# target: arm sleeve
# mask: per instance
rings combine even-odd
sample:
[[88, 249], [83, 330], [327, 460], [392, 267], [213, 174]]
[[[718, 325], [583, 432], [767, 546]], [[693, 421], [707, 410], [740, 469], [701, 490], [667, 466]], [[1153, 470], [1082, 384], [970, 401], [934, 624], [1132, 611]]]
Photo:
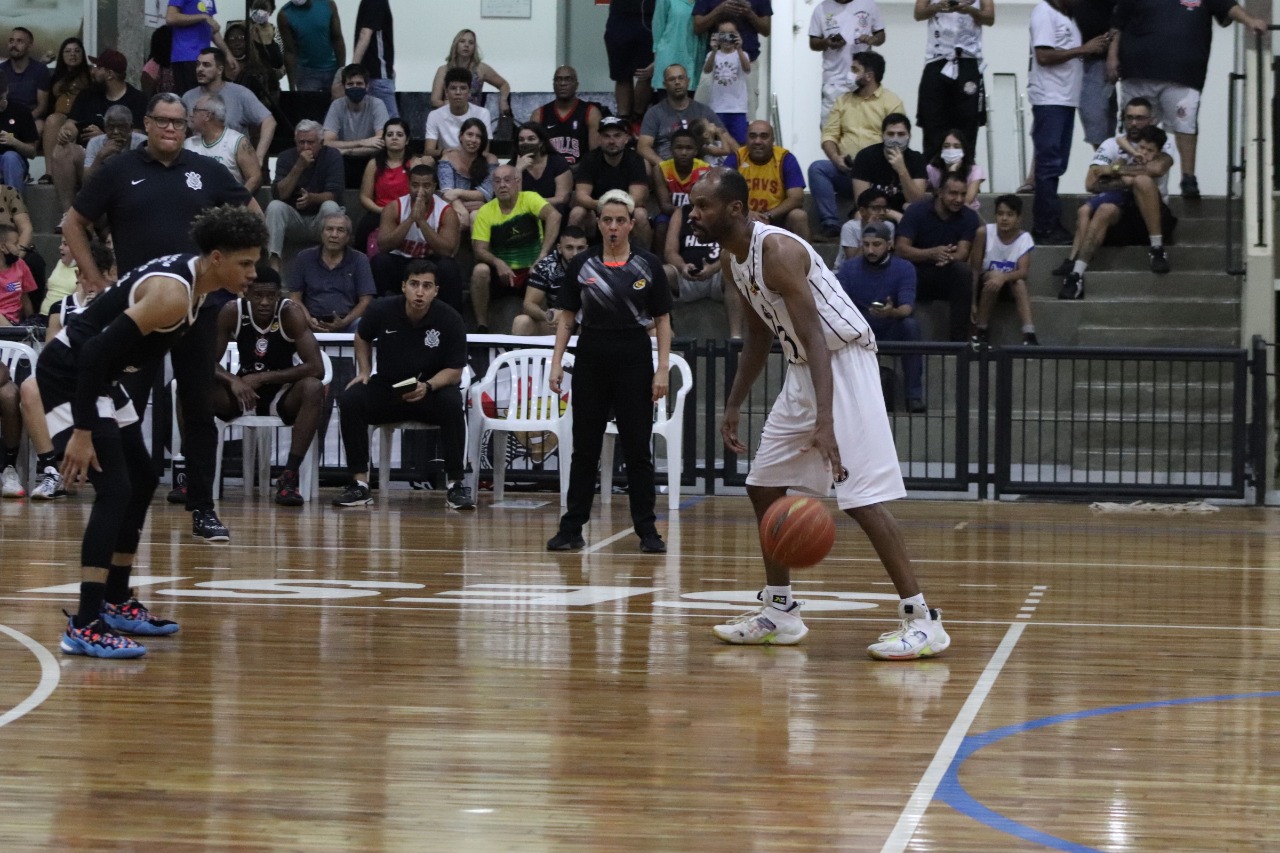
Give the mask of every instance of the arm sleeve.
[[271, 112], [261, 101], [258, 97], [246, 89], [241, 94], [244, 120], [251, 125], [260, 125], [266, 118], [271, 117]]
[[583, 252], [576, 256], [568, 265], [562, 284], [558, 289], [557, 302], [559, 308], [576, 312], [581, 308], [581, 291], [579, 277], [587, 257], [587, 253]]
[[440, 135], [439, 122], [435, 110], [428, 114], [423, 137], [427, 140], [438, 140]]
[[20, 260], [19, 262], [22, 280], [21, 285], [22, 292], [27, 293], [32, 292], [38, 289], [37, 283], [30, 268], [24, 261]]
[[471, 227], [471, 241], [477, 241], [489, 242], [491, 237], [492, 223], [491, 223], [496, 205], [490, 205], [486, 203], [473, 216]]
[[810, 17], [808, 32], [808, 37], [819, 38], [824, 37], [823, 16], [823, 4], [819, 3], [814, 8], [813, 12]]
[[1031, 48], [1034, 62], [1034, 52], [1037, 47], [1055, 48], [1056, 28], [1049, 15], [1044, 11], [1048, 7], [1038, 4], [1031, 13], [1029, 25]]
[[[96, 221], [106, 214], [108, 207], [108, 201], [114, 194], [112, 186], [114, 173], [113, 164], [108, 162], [95, 172], [76, 195], [72, 207], [89, 221]], [[121, 158], [115, 158], [118, 163]]]
[[909, 205], [903, 215], [898, 225], [895, 237], [899, 236], [908, 238], [915, 242], [918, 230], [918, 215], [912, 212], [916, 209], [916, 205]]
[[482, 183], [478, 186], [474, 188], [483, 194], [486, 203], [494, 198], [494, 193], [492, 183], [492, 178], [493, 174], [496, 169], [496, 164], [490, 163], [488, 169], [488, 173]]
[[793, 154], [789, 152], [783, 157], [781, 168], [784, 189], [799, 188], [803, 189], [806, 185], [803, 172], [797, 160]]
[[901, 267], [901, 273], [898, 285], [896, 302], [897, 306], [910, 305], [914, 306], [917, 296], [917, 275], [914, 265], [905, 262]]
[[106, 137], [105, 134], [91, 139], [85, 149], [85, 158], [83, 164], [85, 168], [91, 167], [94, 163]]
[[364, 314], [360, 319], [357, 328], [357, 334], [364, 340], [371, 343], [375, 340], [378, 317], [381, 312], [381, 300], [374, 300], [368, 307]]
[[323, 121], [323, 131], [341, 135], [341, 124], [340, 117], [338, 112], [341, 107], [341, 100], [335, 100], [330, 105]]
[[450, 162], [444, 159], [440, 159], [437, 166], [438, 184], [438, 189], [441, 193], [446, 190], [454, 189], [458, 188], [457, 178], [457, 174], [456, 170]]
[[867, 181], [868, 183], [872, 182], [873, 173], [870, 167], [870, 156], [883, 156], [881, 153], [872, 151], [873, 146], [868, 146], [855, 155], [853, 164], [851, 168], [851, 178], [854, 179]]

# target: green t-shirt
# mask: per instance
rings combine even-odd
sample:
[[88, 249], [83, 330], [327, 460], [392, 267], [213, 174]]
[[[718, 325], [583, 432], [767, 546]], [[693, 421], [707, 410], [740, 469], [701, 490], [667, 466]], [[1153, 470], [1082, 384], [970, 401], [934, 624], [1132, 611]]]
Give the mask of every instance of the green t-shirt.
[[543, 226], [538, 214], [547, 203], [538, 193], [521, 191], [510, 214], [503, 214], [499, 200], [495, 198], [486, 203], [476, 212], [471, 225], [472, 239], [489, 242], [490, 251], [514, 270], [524, 270], [532, 267], [540, 254], [543, 238]]

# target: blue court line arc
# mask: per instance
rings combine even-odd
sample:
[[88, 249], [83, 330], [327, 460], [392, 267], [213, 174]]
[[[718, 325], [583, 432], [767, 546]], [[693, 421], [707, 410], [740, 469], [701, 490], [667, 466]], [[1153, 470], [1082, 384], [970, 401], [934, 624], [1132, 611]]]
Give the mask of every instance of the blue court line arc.
[[966, 736], [938, 787], [934, 797], [962, 814], [1006, 834], [1053, 849], [1073, 853], [1102, 853], [1095, 848], [1066, 840], [1018, 822], [985, 806], [965, 790], [959, 779], [959, 771], [964, 762], [980, 750], [1008, 737], [1068, 722], [1119, 713], [1141, 711], [1168, 707], [1240, 700], [1280, 698], [1280, 691], [1263, 692], [1174, 699], [1092, 709], [1041, 718], [1000, 728], [978, 735]]

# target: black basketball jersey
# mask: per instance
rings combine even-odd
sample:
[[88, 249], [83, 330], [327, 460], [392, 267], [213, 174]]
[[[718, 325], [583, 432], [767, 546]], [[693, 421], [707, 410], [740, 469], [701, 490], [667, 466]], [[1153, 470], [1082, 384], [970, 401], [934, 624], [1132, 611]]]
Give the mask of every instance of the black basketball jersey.
[[679, 252], [682, 259], [687, 263], [692, 263], [701, 267], [710, 262], [719, 262], [721, 248], [717, 242], [702, 242], [692, 230], [689, 215], [692, 206], [687, 204], [682, 207], [682, 216], [679, 237]]
[[56, 303], [50, 312], [50, 316], [57, 315], [62, 326], [65, 327], [70, 316], [79, 313], [87, 308], [87, 302], [82, 302], [77, 293], [73, 292]]
[[66, 323], [54, 339], [68, 347], [77, 358], [85, 342], [99, 333], [136, 302], [136, 289], [141, 282], [152, 277], [172, 278], [183, 284], [189, 296], [190, 306], [186, 316], [173, 326], [146, 334], [133, 348], [121, 373], [130, 374], [155, 366], [194, 322], [204, 297], [194, 300], [197, 254], [177, 254], [160, 257], [147, 262], [129, 272], [114, 286], [96, 296], [88, 306], [78, 313], [69, 315]]
[[284, 332], [282, 318], [285, 306], [292, 301], [285, 297], [278, 301], [274, 316], [266, 328], [261, 328], [254, 322], [250, 305], [243, 297], [236, 300], [237, 316], [237, 325], [234, 339], [239, 353], [239, 366], [238, 375], [288, 369], [292, 366], [296, 348], [295, 341]]
[[592, 103], [577, 99], [573, 108], [566, 116], [562, 117], [557, 112], [555, 101], [543, 105], [541, 125], [547, 130], [553, 149], [563, 156], [571, 165], [576, 165], [589, 149], [589, 128], [587, 120]]

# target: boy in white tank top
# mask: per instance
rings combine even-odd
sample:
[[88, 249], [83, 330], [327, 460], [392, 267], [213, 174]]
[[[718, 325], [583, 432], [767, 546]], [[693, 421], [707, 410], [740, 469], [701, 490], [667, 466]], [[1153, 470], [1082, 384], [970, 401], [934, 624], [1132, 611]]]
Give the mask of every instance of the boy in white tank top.
[[1032, 236], [1021, 228], [1022, 203], [1018, 195], [1001, 195], [996, 199], [995, 222], [979, 229], [970, 256], [977, 281], [973, 290], [975, 323], [975, 331], [969, 343], [975, 352], [989, 346], [989, 324], [992, 311], [1001, 290], [1007, 286], [1012, 292], [1020, 320], [1023, 345], [1038, 345], [1027, 286], [1030, 264], [1030, 255], [1036, 246]]
[[[740, 409], [764, 365], [775, 338], [780, 341], [789, 364], [784, 385], [768, 416], [746, 485], [758, 519], [790, 488], [822, 496], [829, 494], [834, 480], [838, 506], [859, 523], [875, 548], [900, 597], [898, 628], [883, 635], [867, 649], [871, 657], [882, 660], [912, 659], [940, 654], [951, 644], [938, 611], [929, 608], [915, 578], [901, 530], [884, 503], [906, 495], [881, 389], [874, 337], [866, 321], [809, 244], [785, 230], [748, 220], [748, 185], [738, 172], [714, 168], [691, 191], [690, 223], [699, 238], [720, 243], [722, 269], [736, 287], [726, 298], [742, 298], [746, 312], [744, 346], [720, 431], [728, 449], [743, 455], [749, 451], [737, 436]], [[721, 641], [736, 644], [796, 644], [809, 632], [800, 616], [801, 603], [792, 598], [789, 568], [766, 560], [766, 585], [760, 594], [762, 606], [712, 630]]]

